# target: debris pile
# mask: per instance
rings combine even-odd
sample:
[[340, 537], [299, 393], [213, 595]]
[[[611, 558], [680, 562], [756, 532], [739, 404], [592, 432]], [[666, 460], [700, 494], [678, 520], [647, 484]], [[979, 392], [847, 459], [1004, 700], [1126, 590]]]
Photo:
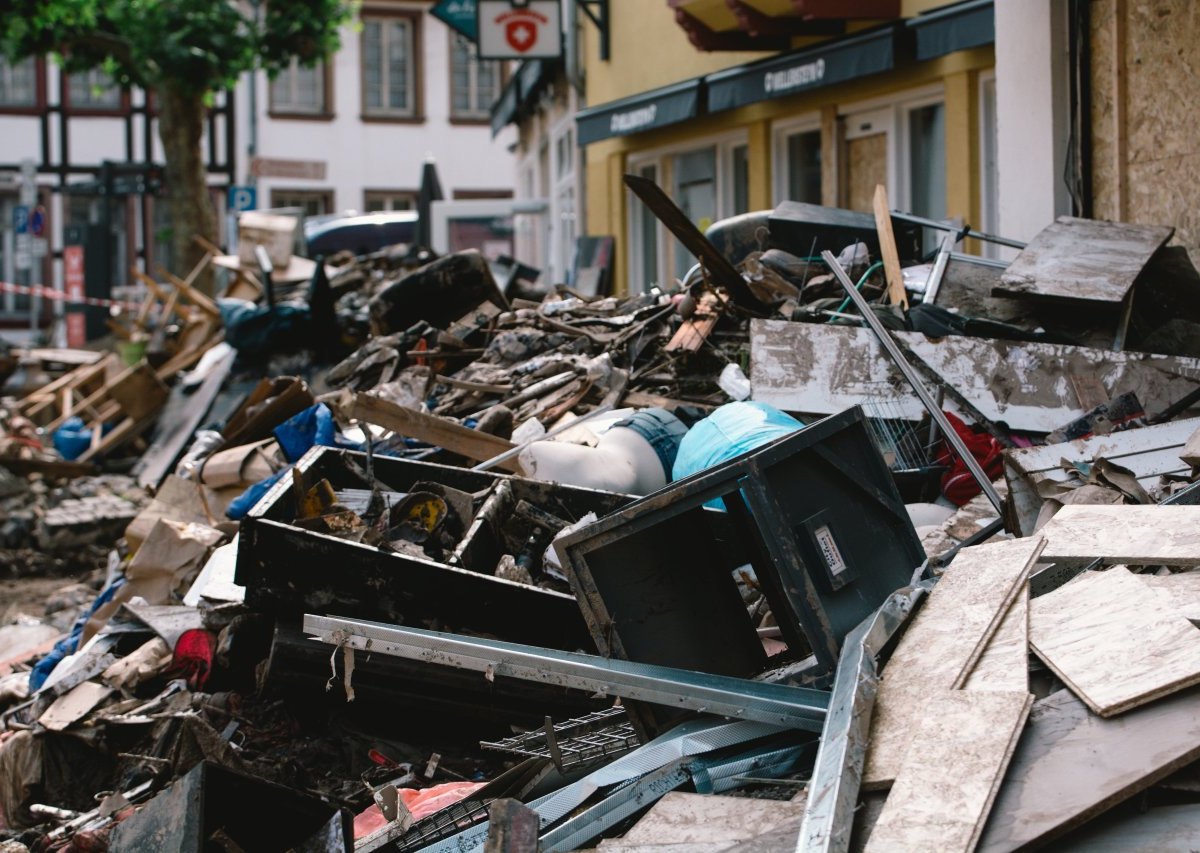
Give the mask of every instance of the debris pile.
[[[111, 322], [115, 351], [6, 350], [0, 422], [0, 544], [6, 583], [30, 575], [42, 586], [0, 609], [0, 850], [487, 850], [1020, 849], [1052, 842], [1154, 848], [1199, 819], [1200, 686], [1200, 344], [1195, 272], [1164, 229], [1062, 218], [1028, 245], [890, 211], [881, 192], [874, 215], [791, 203], [698, 230], [653, 183], [629, 176], [629, 186], [698, 261], [680, 282], [618, 297], [585, 282], [547, 287], [519, 263], [400, 247], [363, 257], [257, 259], [209, 252], [188, 277], [139, 275], [146, 301]], [[230, 276], [216, 300], [190, 285], [212, 263]], [[1011, 263], [960, 251], [960, 245], [1009, 252]]]

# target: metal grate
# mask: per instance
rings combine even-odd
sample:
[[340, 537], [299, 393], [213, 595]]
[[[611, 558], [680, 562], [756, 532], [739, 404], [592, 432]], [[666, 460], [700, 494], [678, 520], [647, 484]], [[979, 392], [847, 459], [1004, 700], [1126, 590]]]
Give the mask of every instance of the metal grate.
[[444, 808], [412, 825], [402, 838], [395, 841], [393, 849], [400, 851], [418, 850], [430, 844], [452, 836], [488, 819], [488, 807], [494, 798], [481, 799], [469, 797]]
[[640, 741], [622, 706], [612, 708], [555, 724], [548, 719], [543, 728], [495, 742], [481, 742], [481, 747], [522, 756], [548, 758], [560, 769], [584, 764], [597, 759], [622, 754], [640, 746]]
[[873, 396], [863, 399], [862, 405], [871, 435], [890, 468], [895, 471], [920, 469], [933, 464], [930, 455], [919, 434], [917, 424], [907, 417], [901, 401], [905, 398], [893, 394], [884, 396]]

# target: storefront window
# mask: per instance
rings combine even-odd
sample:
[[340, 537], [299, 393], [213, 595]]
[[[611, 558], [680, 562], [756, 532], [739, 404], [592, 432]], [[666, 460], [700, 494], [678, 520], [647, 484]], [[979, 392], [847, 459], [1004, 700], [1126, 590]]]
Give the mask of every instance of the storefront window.
[[[674, 177], [674, 195], [675, 201], [692, 222], [703, 232], [718, 218], [717, 203], [717, 152], [714, 146], [676, 155], [672, 159], [672, 173]], [[681, 280], [696, 261], [690, 252], [676, 242], [675, 251], [674, 275]]]
[[811, 130], [792, 134], [786, 137], [786, 200], [819, 204], [821, 200], [821, 134], [819, 130]]
[[[932, 219], [944, 219], [946, 215], [946, 183], [944, 105], [938, 103], [909, 110], [908, 116], [911, 201], [912, 213]], [[932, 231], [925, 235], [925, 247], [928, 252], [937, 247], [941, 234]]]

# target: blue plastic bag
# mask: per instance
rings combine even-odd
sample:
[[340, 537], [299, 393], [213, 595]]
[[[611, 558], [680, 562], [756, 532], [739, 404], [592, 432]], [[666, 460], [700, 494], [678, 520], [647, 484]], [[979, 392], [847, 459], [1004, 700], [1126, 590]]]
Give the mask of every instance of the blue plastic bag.
[[119, 577], [99, 594], [90, 607], [77, 618], [69, 634], [57, 643], [53, 649], [35, 665], [29, 676], [29, 689], [31, 693], [40, 689], [58, 664], [67, 656], [76, 652], [86, 624], [99, 608], [111, 601], [117, 592], [126, 582], [125, 577]]
[[[707, 417], [693, 425], [682, 440], [672, 470], [672, 480], [679, 480], [717, 465], [770, 442], [804, 428], [804, 423], [766, 403], [747, 401], [730, 403], [720, 407]], [[715, 499], [705, 505], [723, 509], [721, 499]]]

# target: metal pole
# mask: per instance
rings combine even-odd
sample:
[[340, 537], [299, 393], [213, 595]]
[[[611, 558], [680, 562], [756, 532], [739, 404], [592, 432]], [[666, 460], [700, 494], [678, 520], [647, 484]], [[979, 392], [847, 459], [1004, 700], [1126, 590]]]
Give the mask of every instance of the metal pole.
[[926, 282], [925, 292], [922, 299], [922, 303], [932, 305], [934, 304], [944, 276], [949, 258], [957, 239], [954, 231], [945, 235], [931, 272]]
[[828, 249], [822, 253], [822, 257], [857, 307], [863, 319], [881, 343], [885, 351], [910, 384], [931, 417], [938, 425], [946, 439], [977, 481], [982, 491], [1000, 515], [1004, 515], [1003, 502], [985, 473], [929, 393], [914, 369], [905, 358], [891, 334], [883, 326], [834, 255]]

